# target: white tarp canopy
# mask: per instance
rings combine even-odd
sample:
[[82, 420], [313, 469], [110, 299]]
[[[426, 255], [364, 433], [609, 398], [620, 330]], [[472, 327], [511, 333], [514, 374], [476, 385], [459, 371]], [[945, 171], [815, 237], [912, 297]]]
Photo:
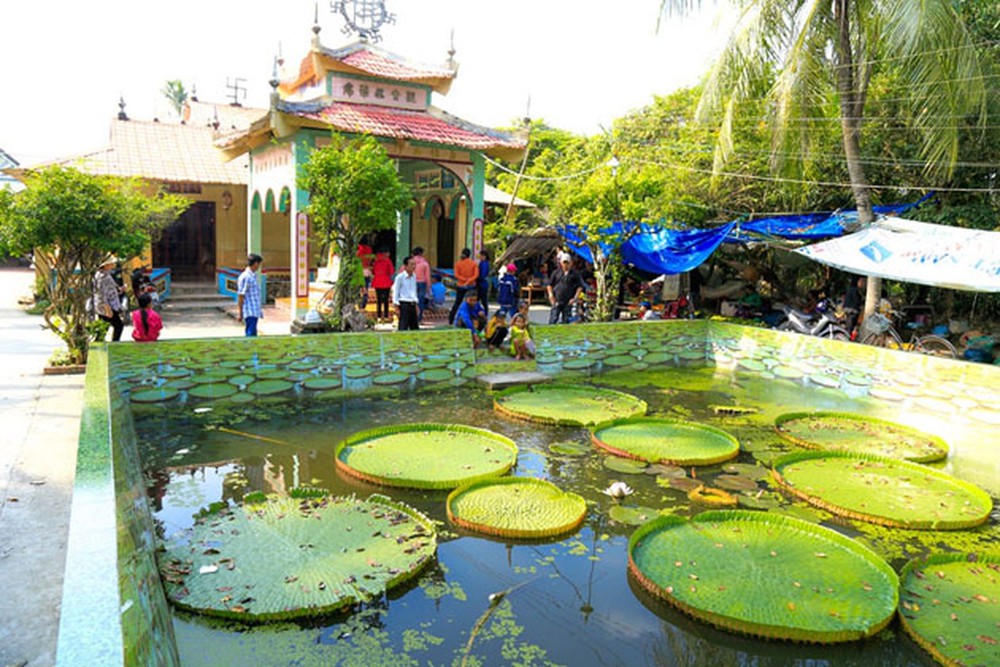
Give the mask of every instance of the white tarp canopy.
[[874, 276], [906, 282], [961, 290], [985, 292], [1000, 292], [1000, 232], [979, 231], [887, 217], [858, 232], [801, 248], [795, 251], [818, 262], [859, 275]]

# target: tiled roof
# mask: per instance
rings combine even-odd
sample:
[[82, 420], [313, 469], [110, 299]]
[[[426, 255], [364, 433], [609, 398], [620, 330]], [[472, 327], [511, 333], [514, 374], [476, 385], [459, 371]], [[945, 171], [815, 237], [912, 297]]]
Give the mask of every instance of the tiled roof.
[[366, 43], [356, 43], [338, 50], [323, 49], [322, 54], [373, 76], [405, 81], [442, 78], [451, 80], [456, 75], [455, 71], [447, 66], [418, 63]]
[[188, 104], [189, 112], [186, 124], [193, 127], [210, 127], [217, 119], [219, 123], [219, 132], [228, 132], [234, 130], [246, 130], [256, 120], [270, 112], [266, 109], [239, 106], [223, 103], [219, 104], [199, 101], [190, 101]]
[[414, 111], [374, 106], [335, 102], [325, 106], [309, 103], [284, 103], [279, 103], [279, 110], [292, 115], [328, 124], [338, 131], [362, 134], [366, 133], [380, 137], [436, 143], [484, 151], [495, 148], [502, 148], [518, 150], [525, 148], [524, 140], [506, 133], [472, 124], [433, 108], [428, 111]]
[[211, 183], [224, 184], [245, 184], [249, 181], [248, 158], [245, 154], [227, 163], [213, 145], [213, 129], [208, 127], [130, 120], [112, 120], [110, 144], [106, 149], [49, 163], [72, 167], [88, 173], [126, 177], [137, 177], [158, 181]]

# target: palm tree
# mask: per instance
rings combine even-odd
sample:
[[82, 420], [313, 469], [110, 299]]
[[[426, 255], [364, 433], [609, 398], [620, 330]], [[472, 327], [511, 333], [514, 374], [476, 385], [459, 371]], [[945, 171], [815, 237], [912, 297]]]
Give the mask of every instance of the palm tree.
[[[811, 124], [834, 111], [839, 118], [845, 161], [861, 225], [874, 221], [870, 191], [862, 159], [862, 132], [868, 88], [874, 74], [892, 74], [908, 107], [908, 121], [922, 139], [921, 150], [928, 176], [949, 178], [957, 158], [961, 131], [974, 123], [985, 124], [987, 92], [976, 49], [952, 0], [731, 0], [740, 13], [728, 43], [709, 74], [699, 107], [699, 119], [706, 120], [722, 112], [716, 149], [716, 169], [722, 166], [731, 150], [733, 126], [742, 102], [753, 100], [766, 90], [768, 115], [773, 132], [772, 166], [787, 167], [782, 158], [790, 152], [809, 155]], [[661, 0], [661, 19], [675, 12], [686, 13], [701, 5], [700, 0]], [[881, 279], [869, 277], [864, 314], [873, 311], [881, 291]]]
[[180, 80], [168, 80], [162, 89], [161, 92], [171, 105], [178, 117], [183, 117], [183, 108], [188, 99], [188, 94], [183, 84]]

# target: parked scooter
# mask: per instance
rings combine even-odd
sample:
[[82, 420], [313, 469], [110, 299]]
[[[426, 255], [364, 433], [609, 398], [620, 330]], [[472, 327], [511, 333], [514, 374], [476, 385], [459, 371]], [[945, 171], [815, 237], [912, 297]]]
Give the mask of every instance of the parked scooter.
[[776, 328], [782, 331], [789, 331], [826, 338], [844, 341], [850, 341], [850, 332], [840, 324], [840, 320], [833, 311], [833, 307], [827, 299], [816, 305], [816, 312], [811, 314], [798, 310], [784, 304], [775, 304], [784, 313], [784, 320], [779, 323]]

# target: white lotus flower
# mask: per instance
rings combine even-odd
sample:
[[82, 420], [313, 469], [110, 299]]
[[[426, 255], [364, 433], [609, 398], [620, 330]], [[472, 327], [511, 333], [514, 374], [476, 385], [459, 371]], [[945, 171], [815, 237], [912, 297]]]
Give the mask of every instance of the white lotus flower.
[[632, 494], [635, 491], [625, 483], [619, 481], [615, 481], [610, 484], [608, 488], [605, 489], [601, 492], [617, 500], [621, 499]]

